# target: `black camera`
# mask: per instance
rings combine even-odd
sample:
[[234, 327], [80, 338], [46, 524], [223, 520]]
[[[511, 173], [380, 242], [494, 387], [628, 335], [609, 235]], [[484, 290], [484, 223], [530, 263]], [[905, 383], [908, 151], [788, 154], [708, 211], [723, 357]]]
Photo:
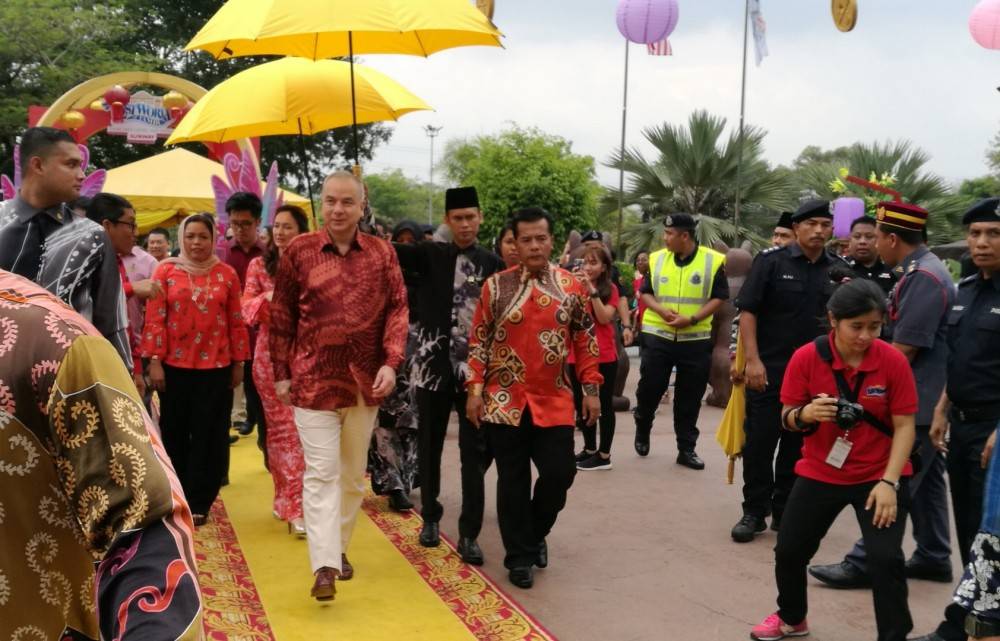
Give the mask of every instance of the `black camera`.
[[844, 430], [849, 430], [854, 428], [862, 419], [865, 411], [863, 406], [859, 403], [852, 402], [845, 398], [837, 398], [837, 409], [835, 421], [840, 428]]

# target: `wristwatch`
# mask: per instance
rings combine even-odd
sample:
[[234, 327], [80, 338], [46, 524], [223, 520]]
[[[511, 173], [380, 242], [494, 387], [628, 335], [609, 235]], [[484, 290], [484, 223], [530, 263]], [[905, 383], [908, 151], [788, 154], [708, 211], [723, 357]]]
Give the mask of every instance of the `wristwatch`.
[[900, 482], [898, 481], [893, 482], [883, 478], [879, 482], [890, 485], [897, 493], [900, 488]]
[[972, 638], [976, 639], [996, 636], [1000, 635], [1000, 620], [985, 618], [974, 612], [969, 612], [965, 618], [964, 627], [966, 633]]

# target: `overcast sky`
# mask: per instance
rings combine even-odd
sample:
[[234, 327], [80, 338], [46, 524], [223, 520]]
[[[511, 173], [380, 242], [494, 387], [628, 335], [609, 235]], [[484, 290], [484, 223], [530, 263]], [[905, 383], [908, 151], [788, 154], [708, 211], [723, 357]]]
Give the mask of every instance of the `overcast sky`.
[[[931, 154], [930, 169], [953, 181], [984, 174], [984, 150], [1000, 124], [1000, 52], [983, 49], [972, 40], [967, 22], [975, 0], [862, 0], [857, 27], [847, 35], [834, 29], [828, 0], [761, 0], [770, 55], [756, 68], [751, 53], [747, 100], [747, 122], [766, 128], [766, 157], [774, 164], [791, 162], [808, 143], [828, 148], [854, 142], [908, 138]], [[368, 172], [398, 168], [426, 181], [430, 154], [424, 125], [444, 126], [436, 145], [438, 159], [447, 139], [495, 133], [512, 121], [570, 139], [576, 152], [596, 157], [601, 184], [617, 183], [616, 174], [601, 165], [620, 140], [624, 42], [615, 25], [616, 0], [496, 0], [495, 24], [506, 34], [505, 48], [464, 48], [445, 51], [427, 59], [397, 56], [368, 56], [365, 62], [389, 74], [437, 109], [407, 116], [397, 123], [391, 143], [380, 149]], [[671, 39], [674, 57], [649, 57], [642, 45], [631, 45], [628, 143], [649, 151], [641, 137], [642, 128], [663, 122], [682, 123], [694, 109], [703, 108], [727, 118], [731, 127], [738, 123], [743, 9], [741, 0], [680, 0], [680, 21]]]

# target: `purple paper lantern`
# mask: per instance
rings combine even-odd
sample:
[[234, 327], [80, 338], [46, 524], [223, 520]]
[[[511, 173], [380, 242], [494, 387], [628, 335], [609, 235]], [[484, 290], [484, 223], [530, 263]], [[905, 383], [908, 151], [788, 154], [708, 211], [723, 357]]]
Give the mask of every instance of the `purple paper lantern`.
[[996, 50], [1000, 48], [1000, 0], [983, 0], [975, 6], [969, 20], [969, 28], [974, 40], [984, 48]]
[[631, 42], [639, 44], [651, 44], [659, 42], [668, 37], [674, 30], [677, 24], [679, 16], [679, 9], [677, 0], [620, 0], [617, 9], [617, 26], [622, 35]]
[[851, 223], [857, 219], [865, 215], [865, 202], [862, 198], [849, 197], [837, 198], [833, 203], [833, 229], [835, 238], [848, 238], [850, 234]]

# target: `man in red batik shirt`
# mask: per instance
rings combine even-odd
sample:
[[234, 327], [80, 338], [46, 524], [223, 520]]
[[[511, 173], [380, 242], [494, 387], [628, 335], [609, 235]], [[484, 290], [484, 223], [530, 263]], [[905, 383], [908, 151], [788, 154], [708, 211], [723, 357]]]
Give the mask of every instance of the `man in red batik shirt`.
[[[598, 370], [598, 349], [593, 330], [593, 322], [585, 307], [587, 293], [570, 272], [551, 265], [553, 219], [544, 209], [530, 208], [513, 213], [511, 222], [522, 266], [495, 274], [486, 281], [475, 314], [470, 339], [467, 417], [487, 433], [498, 469], [498, 516], [510, 581], [519, 588], [532, 588], [534, 565], [544, 569], [548, 562], [546, 539], [565, 503], [576, 472], [574, 449], [574, 406], [572, 388], [563, 371], [571, 349], [575, 351], [577, 374], [584, 390], [583, 411], [585, 421], [592, 426], [601, 412], [597, 389], [603, 380]], [[539, 469], [532, 497], [531, 462]]]
[[334, 599], [335, 579], [348, 580], [354, 575], [346, 553], [364, 493], [368, 449], [380, 402], [395, 388], [395, 373], [403, 362], [408, 329], [407, 296], [396, 253], [389, 242], [360, 232], [357, 227], [363, 213], [364, 197], [361, 181], [349, 172], [336, 172], [326, 179], [322, 192], [323, 230], [297, 236], [281, 256], [271, 305], [270, 350], [273, 363], [276, 395], [282, 402], [292, 405], [306, 464], [303, 480], [303, 506], [312, 568], [316, 576], [311, 596], [324, 602]]

